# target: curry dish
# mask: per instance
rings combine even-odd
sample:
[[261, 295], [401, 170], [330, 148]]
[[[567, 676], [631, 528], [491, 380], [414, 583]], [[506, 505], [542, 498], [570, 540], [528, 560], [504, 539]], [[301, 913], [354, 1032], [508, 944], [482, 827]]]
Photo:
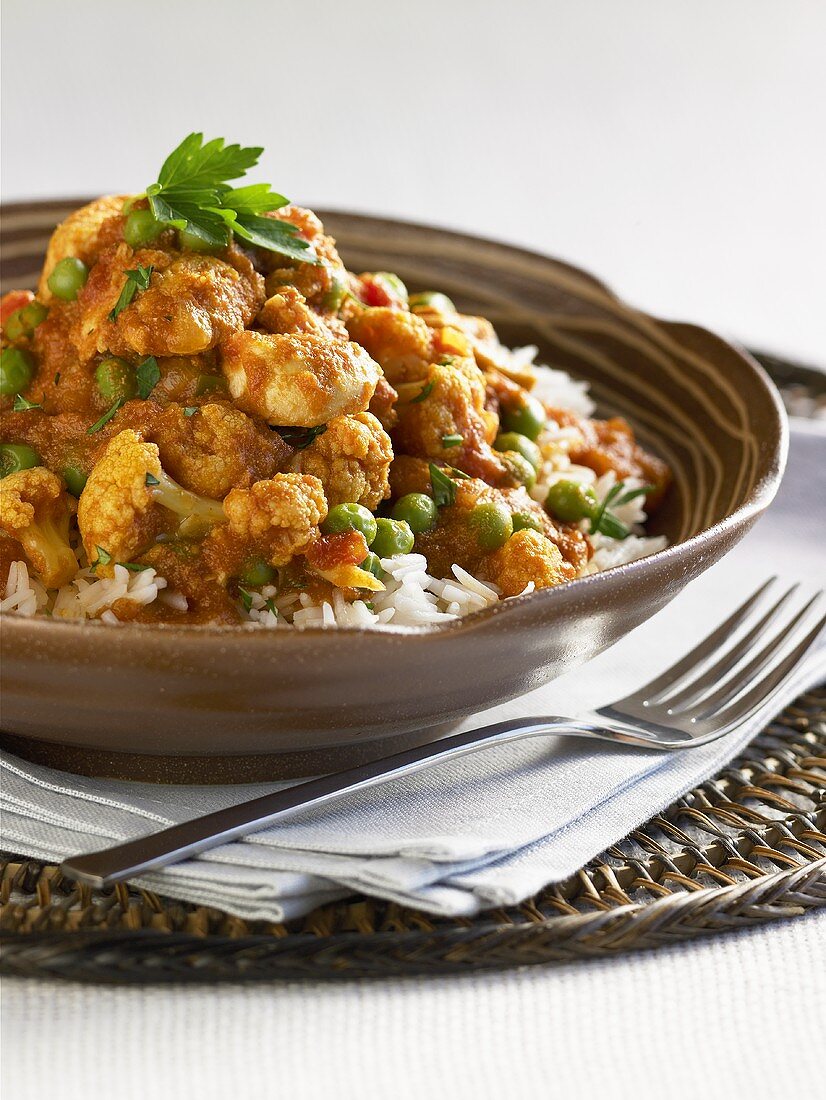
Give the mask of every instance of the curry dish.
[[559, 584], [659, 547], [663, 541], [646, 538], [641, 523], [662, 501], [671, 477], [665, 463], [639, 446], [627, 421], [593, 419], [582, 387], [502, 346], [489, 320], [464, 314], [439, 290], [409, 291], [393, 272], [348, 272], [318, 217], [260, 185], [230, 188], [261, 153], [190, 135], [165, 163], [157, 182], [139, 196], [105, 196], [76, 211], [53, 231], [36, 294], [17, 290], [2, 298], [0, 588], [4, 610], [110, 622], [407, 625], [442, 621], [500, 599]]

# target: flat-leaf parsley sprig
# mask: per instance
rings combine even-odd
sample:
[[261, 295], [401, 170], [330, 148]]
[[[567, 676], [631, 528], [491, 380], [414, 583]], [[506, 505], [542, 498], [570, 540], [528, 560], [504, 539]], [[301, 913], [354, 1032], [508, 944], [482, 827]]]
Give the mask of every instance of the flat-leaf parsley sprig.
[[246, 175], [247, 170], [257, 164], [263, 148], [226, 145], [222, 137], [205, 142], [202, 133], [192, 133], [186, 137], [164, 162], [156, 182], [148, 187], [145, 194], [154, 217], [160, 222], [194, 234], [211, 247], [224, 248], [230, 233], [258, 247], [307, 263], [319, 264], [308, 242], [299, 237], [297, 228], [288, 222], [263, 216], [286, 205], [288, 200], [265, 183], [232, 188], [229, 183]]

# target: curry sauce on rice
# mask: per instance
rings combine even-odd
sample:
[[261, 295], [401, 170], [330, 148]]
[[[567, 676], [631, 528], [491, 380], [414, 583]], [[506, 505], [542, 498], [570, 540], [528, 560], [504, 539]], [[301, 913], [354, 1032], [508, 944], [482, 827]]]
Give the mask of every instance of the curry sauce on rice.
[[2, 298], [3, 347], [0, 365], [0, 610], [112, 622], [253, 624], [262, 627], [424, 625], [446, 621], [524, 592], [557, 585], [660, 549], [663, 539], [645, 537], [643, 523], [669, 490], [669, 467], [640, 446], [626, 420], [596, 420], [585, 387], [559, 371], [531, 364], [535, 349], [506, 349], [488, 320], [463, 314], [437, 289], [411, 294], [395, 273], [350, 273], [318, 218], [262, 185], [229, 186], [255, 164], [261, 152], [193, 134], [169, 156], [156, 181], [140, 196], [105, 196], [74, 212], [51, 237], [36, 295], [18, 290]]

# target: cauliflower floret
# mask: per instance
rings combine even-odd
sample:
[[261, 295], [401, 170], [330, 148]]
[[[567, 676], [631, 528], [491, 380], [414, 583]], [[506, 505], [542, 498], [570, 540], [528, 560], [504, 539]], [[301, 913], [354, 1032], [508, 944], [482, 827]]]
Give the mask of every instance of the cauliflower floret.
[[0, 529], [8, 536], [20, 542], [31, 565], [44, 585], [50, 589], [68, 583], [77, 572], [78, 564], [69, 542], [70, 505], [61, 479], [44, 467], [35, 467], [10, 474], [0, 481]]
[[226, 518], [220, 501], [209, 500], [187, 491], [166, 475], [161, 466], [158, 447], [143, 440], [137, 432], [127, 428], [109, 442], [94, 467], [81, 494], [78, 507], [78, 526], [90, 561], [100, 561], [100, 548], [112, 559], [98, 566], [99, 575], [111, 575], [115, 563], [132, 561], [163, 532], [194, 536], [215, 524], [224, 522]]
[[350, 337], [367, 350], [381, 365], [391, 384], [410, 382], [425, 378], [429, 365], [435, 358], [432, 333], [424, 321], [414, 314], [394, 309], [381, 307], [357, 310], [346, 320]]
[[106, 195], [101, 197], [73, 212], [55, 229], [50, 239], [38, 287], [38, 298], [47, 303], [53, 299], [47, 280], [56, 264], [61, 260], [68, 257], [78, 258], [91, 267], [104, 247], [110, 244], [120, 236], [120, 215], [129, 196]]
[[389, 495], [388, 473], [393, 457], [391, 440], [373, 414], [364, 412], [331, 420], [324, 433], [317, 437], [309, 447], [296, 453], [291, 463], [291, 469], [297, 472], [314, 475], [321, 481], [329, 507], [346, 502], [354, 502], [373, 510]]
[[574, 578], [576, 573], [572, 565], [565, 561], [558, 547], [544, 535], [529, 528], [518, 530], [499, 550], [489, 556], [484, 564], [484, 574], [499, 586], [506, 597], [519, 595], [531, 581], [537, 589], [558, 585]]
[[[104, 252], [92, 269], [86, 284], [78, 298], [80, 313], [73, 340], [81, 356], [89, 357], [97, 352], [126, 356], [192, 356], [215, 347], [222, 338], [251, 324], [264, 300], [263, 280], [240, 251], [227, 250], [223, 257], [196, 253], [171, 253], [156, 249], [131, 250], [124, 242]], [[112, 322], [109, 316], [127, 280], [126, 271], [139, 268], [152, 268], [148, 289], [138, 291], [132, 301]]]
[[256, 262], [260, 269], [268, 273], [266, 281], [269, 295], [275, 293], [280, 286], [293, 284], [312, 306], [327, 311], [330, 295], [335, 296], [336, 283], [346, 282], [347, 275], [332, 238], [324, 233], [322, 222], [312, 211], [291, 204], [271, 212], [267, 216], [290, 223], [297, 228], [299, 237], [309, 242], [314, 256], [320, 263], [289, 261], [275, 252], [260, 250], [256, 253]]
[[351, 342], [315, 336], [272, 334], [245, 331], [233, 334], [221, 344], [221, 363], [233, 400], [245, 412], [262, 417], [273, 425], [311, 427], [326, 423], [336, 417], [363, 411], [368, 406], [381, 374], [380, 368], [361, 347]]
[[313, 476], [290, 473], [281, 473], [270, 479], [257, 482], [248, 489], [233, 489], [224, 500], [224, 510], [229, 523], [210, 532], [205, 541], [205, 555], [214, 571], [223, 578], [234, 575], [243, 561], [253, 556], [260, 556], [276, 567], [285, 565], [295, 556], [304, 552], [319, 534], [318, 527], [327, 514], [327, 506], [321, 482]]
[[158, 446], [162, 467], [188, 489], [205, 497], [221, 500], [231, 489], [247, 487], [257, 481], [271, 477], [285, 464], [290, 454], [290, 448], [279, 436], [229, 404], [210, 403], [202, 406], [188, 416], [180, 405], [170, 405], [161, 413], [147, 437]]
[[496, 434], [499, 419], [485, 408], [485, 382], [482, 374], [471, 359], [456, 359], [449, 363], [432, 365], [418, 397], [399, 407], [399, 423], [392, 436], [399, 452], [446, 462], [492, 484], [498, 484], [506, 475], [505, 466], [490, 445]]

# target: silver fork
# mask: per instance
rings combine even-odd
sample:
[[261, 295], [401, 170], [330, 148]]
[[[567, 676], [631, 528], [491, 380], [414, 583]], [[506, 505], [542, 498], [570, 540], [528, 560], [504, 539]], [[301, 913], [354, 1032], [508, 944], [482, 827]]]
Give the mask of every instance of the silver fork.
[[761, 616], [756, 611], [776, 578], [771, 578], [688, 654], [648, 684], [624, 698], [578, 718], [552, 716], [519, 718], [461, 733], [342, 772], [317, 778], [165, 829], [127, 843], [67, 860], [60, 867], [65, 876], [99, 888], [172, 864], [266, 827], [291, 811], [321, 805], [347, 794], [489, 746], [545, 735], [586, 737], [661, 750], [677, 750], [706, 744], [726, 734], [768, 704], [783, 688], [826, 622], [826, 616], [814, 613], [823, 592], [818, 592], [793, 615], [788, 606], [797, 585], [783, 592]]

